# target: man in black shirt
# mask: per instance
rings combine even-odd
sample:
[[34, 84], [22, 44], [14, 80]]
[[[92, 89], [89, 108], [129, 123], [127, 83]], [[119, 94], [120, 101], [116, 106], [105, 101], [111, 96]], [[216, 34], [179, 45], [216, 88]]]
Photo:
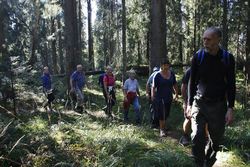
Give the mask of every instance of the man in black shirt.
[[[233, 119], [233, 110], [235, 98], [235, 64], [234, 57], [226, 51], [220, 48], [219, 44], [221, 40], [222, 34], [218, 28], [211, 27], [206, 30], [203, 36], [203, 41], [204, 49], [202, 49], [195, 54], [192, 60], [190, 80], [188, 88], [189, 90], [187, 115], [191, 117], [192, 125], [192, 140], [193, 144], [192, 149], [192, 153], [195, 159], [197, 166], [213, 166], [216, 160], [216, 154], [218, 150], [220, 141], [222, 138], [225, 130], [225, 126], [231, 123]], [[205, 133], [205, 124], [208, 123], [209, 139], [209, 143], [206, 142]]]

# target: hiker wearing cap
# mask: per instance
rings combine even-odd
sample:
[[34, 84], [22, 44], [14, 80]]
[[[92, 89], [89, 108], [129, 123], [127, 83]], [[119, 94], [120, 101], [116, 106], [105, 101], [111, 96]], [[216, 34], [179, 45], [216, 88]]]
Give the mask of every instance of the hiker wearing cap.
[[128, 116], [129, 108], [131, 104], [133, 105], [136, 116], [136, 123], [140, 124], [141, 120], [140, 111], [139, 97], [140, 95], [139, 88], [139, 84], [137, 80], [135, 78], [136, 73], [135, 72], [132, 68], [131, 70], [127, 72], [129, 76], [129, 77], [125, 82], [123, 87], [124, 99], [124, 121], [127, 122], [128, 120]]
[[[233, 110], [235, 99], [235, 63], [233, 55], [220, 47], [220, 42], [222, 37], [222, 33], [220, 29], [213, 27], [206, 29], [203, 35], [203, 42], [204, 48], [199, 50], [194, 56], [192, 60], [189, 90], [187, 115], [191, 118], [192, 130], [192, 154], [195, 160], [196, 165], [200, 167], [206, 166], [207, 167], [211, 167], [216, 161], [216, 154], [219, 148], [219, 146], [225, 130], [225, 125], [231, 123], [233, 119]], [[208, 124], [209, 138], [209, 143], [206, 142], [205, 131], [205, 125]]]
[[178, 89], [175, 75], [170, 69], [170, 63], [167, 59], [163, 59], [161, 62], [161, 70], [155, 74], [153, 81], [151, 95], [152, 102], [154, 103], [154, 108], [157, 113], [159, 117], [160, 133], [160, 137], [165, 137], [166, 135], [166, 130], [165, 132], [166, 124], [166, 119], [168, 118], [170, 111], [171, 105], [173, 98], [173, 89], [175, 93], [174, 99], [178, 99]]
[[51, 76], [49, 72], [49, 69], [46, 65], [43, 70], [43, 74], [41, 78], [42, 79], [43, 91], [46, 97], [47, 97], [47, 101], [46, 101], [43, 106], [47, 111], [47, 106], [49, 109], [48, 111], [51, 112], [52, 111], [52, 107], [51, 104], [55, 98], [54, 94], [53, 93], [52, 85]]
[[146, 97], [147, 97], [149, 101], [150, 115], [151, 128], [158, 128], [159, 126], [159, 119], [157, 114], [154, 110], [153, 104], [151, 100], [151, 91], [154, 75], [161, 69], [158, 67], [154, 67], [153, 70], [153, 72], [148, 79], [146, 85]]
[[78, 64], [80, 65], [77, 65], [77, 70], [73, 72], [70, 78], [70, 80], [71, 92], [75, 94], [77, 99], [76, 107], [75, 107], [78, 112], [83, 112], [83, 104], [84, 96], [82, 90], [84, 88], [86, 79], [85, 78], [85, 74], [84, 74], [82, 65]]

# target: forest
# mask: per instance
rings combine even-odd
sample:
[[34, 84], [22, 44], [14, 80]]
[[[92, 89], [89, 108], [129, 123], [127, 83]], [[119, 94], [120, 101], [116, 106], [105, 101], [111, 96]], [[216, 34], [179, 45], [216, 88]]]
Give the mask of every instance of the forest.
[[[235, 60], [236, 82], [236, 95], [233, 124], [226, 126], [225, 134], [218, 153], [215, 167], [241, 167], [250, 166], [250, 14], [250, 0], [0, 0], [0, 167], [19, 166], [27, 167], [92, 166], [179, 167], [194, 167], [194, 162], [190, 156], [192, 145], [184, 147], [178, 143], [182, 135], [183, 114], [181, 90], [182, 80], [185, 71], [191, 64], [191, 60], [196, 52], [203, 47], [203, 32], [210, 27], [219, 27], [223, 35], [220, 46], [231, 53]], [[168, 59], [175, 74], [179, 91], [179, 98], [172, 103], [170, 115], [167, 121], [168, 134], [166, 138], [159, 138], [159, 129], [151, 129], [150, 124], [150, 109], [147, 98], [146, 83], [155, 66], [159, 67], [163, 58]], [[134, 69], [140, 90], [139, 98], [141, 117], [141, 122], [139, 126], [132, 121], [128, 123], [123, 121], [123, 101], [124, 97], [123, 88], [125, 80], [130, 77], [128, 71]], [[116, 103], [112, 110], [112, 119], [108, 116], [103, 108], [106, 104], [102, 89], [98, 80], [108, 67], [112, 67], [116, 80]], [[70, 93], [72, 73], [76, 70], [81, 63], [86, 79], [86, 84], [83, 90], [84, 113], [77, 112], [74, 108]], [[52, 103], [52, 109], [50, 114], [43, 106], [47, 99], [43, 89], [42, 76], [44, 71], [44, 67], [48, 67], [52, 82], [53, 93], [55, 97]], [[135, 114], [131, 105], [129, 113], [129, 117], [133, 118]]]

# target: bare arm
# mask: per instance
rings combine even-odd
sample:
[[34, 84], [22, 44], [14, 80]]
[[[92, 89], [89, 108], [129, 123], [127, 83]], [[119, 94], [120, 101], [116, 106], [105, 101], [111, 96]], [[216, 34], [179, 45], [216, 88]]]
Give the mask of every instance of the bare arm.
[[153, 86], [152, 85], [151, 92], [151, 99], [153, 102], [155, 95], [155, 89], [157, 89]]
[[70, 85], [72, 91], [74, 89], [73, 82], [72, 78], [70, 78]]
[[148, 83], [146, 85], [146, 95], [149, 96], [150, 90]]
[[175, 83], [173, 87], [175, 94], [175, 100], [178, 99], [178, 87], [177, 83], [176, 84]]
[[182, 84], [181, 87], [181, 91], [182, 97], [184, 101], [185, 104], [187, 104], [187, 84]]
[[103, 86], [104, 84], [104, 88], [106, 95], [108, 95], [107, 84], [107, 82], [104, 82]]

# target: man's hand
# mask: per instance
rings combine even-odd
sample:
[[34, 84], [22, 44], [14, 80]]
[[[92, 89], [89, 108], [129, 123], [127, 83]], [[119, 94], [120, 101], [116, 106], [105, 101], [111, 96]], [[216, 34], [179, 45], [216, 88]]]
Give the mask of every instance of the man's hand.
[[233, 121], [233, 109], [232, 108], [228, 108], [227, 112], [225, 117], [226, 125], [230, 125]]
[[186, 110], [184, 111], [186, 112], [185, 115], [189, 118], [191, 118], [191, 114], [192, 106], [188, 105]]
[[151, 96], [151, 101], [154, 101], [155, 97], [153, 96]]
[[71, 88], [70, 93], [74, 93], [75, 91], [75, 89], [73, 88]]
[[128, 100], [126, 96], [124, 98], [125, 103], [126, 102], [128, 101]]
[[184, 102], [182, 106], [184, 111], [185, 113], [187, 109], [187, 104]]
[[178, 100], [178, 94], [175, 94], [173, 99], [176, 101]]

